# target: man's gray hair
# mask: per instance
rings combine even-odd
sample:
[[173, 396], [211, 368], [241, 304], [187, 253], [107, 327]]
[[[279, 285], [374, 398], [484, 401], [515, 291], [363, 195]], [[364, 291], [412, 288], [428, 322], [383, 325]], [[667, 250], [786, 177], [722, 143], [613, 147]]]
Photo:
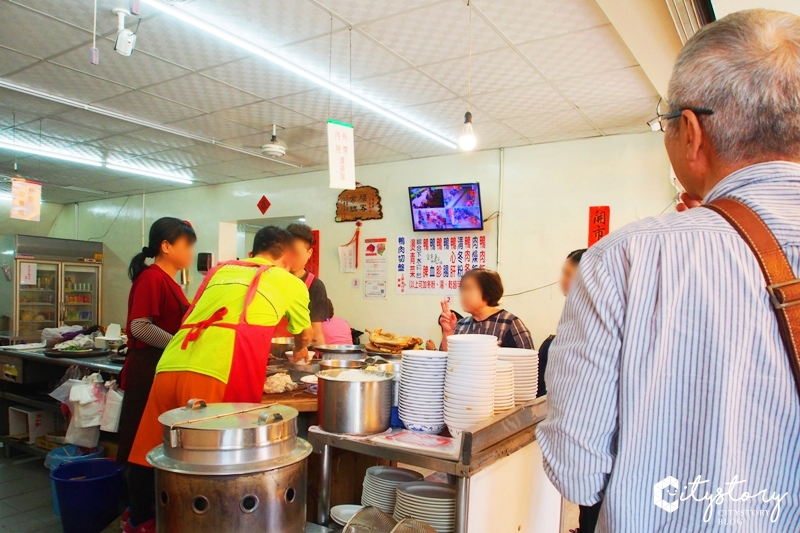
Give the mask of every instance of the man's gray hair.
[[720, 159], [729, 164], [756, 160], [785, 159], [800, 160], [800, 17], [788, 13], [759, 9], [737, 12], [704, 27], [689, 40], [677, 59], [669, 86], [668, 97], [670, 112], [692, 107], [710, 108], [715, 113], [699, 117]]

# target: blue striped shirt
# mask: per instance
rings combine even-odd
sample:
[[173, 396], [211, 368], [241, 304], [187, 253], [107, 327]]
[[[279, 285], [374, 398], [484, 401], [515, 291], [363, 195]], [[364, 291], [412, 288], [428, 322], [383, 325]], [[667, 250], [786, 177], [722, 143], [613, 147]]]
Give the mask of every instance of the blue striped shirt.
[[[549, 477], [566, 499], [586, 506], [603, 501], [597, 532], [794, 532], [800, 530], [800, 403], [761, 271], [749, 247], [726, 221], [709, 209], [694, 209], [684, 213], [672, 213], [635, 222], [603, 239], [584, 255], [552, 345], [546, 376], [550, 412], [537, 431]], [[773, 162], [746, 167], [724, 178], [704, 200], [728, 197], [739, 199], [755, 210], [777, 236], [796, 273], [800, 276], [800, 164]], [[720, 497], [710, 502], [706, 496], [720, 489]]]

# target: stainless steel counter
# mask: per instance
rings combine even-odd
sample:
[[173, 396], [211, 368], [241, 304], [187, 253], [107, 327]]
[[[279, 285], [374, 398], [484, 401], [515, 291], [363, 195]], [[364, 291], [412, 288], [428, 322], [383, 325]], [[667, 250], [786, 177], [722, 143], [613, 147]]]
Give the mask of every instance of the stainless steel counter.
[[75, 358], [54, 358], [46, 356], [42, 351], [34, 350], [21, 350], [5, 349], [0, 346], [0, 354], [9, 357], [15, 357], [26, 361], [30, 361], [42, 364], [46, 364], [67, 367], [75, 365], [114, 375], [118, 375], [122, 369], [122, 364], [110, 362], [110, 356]]
[[322, 454], [322, 465], [320, 471], [320, 492], [318, 500], [317, 521], [323, 525], [329, 522], [333, 449], [337, 448], [401, 463], [412, 465], [456, 476], [456, 509], [455, 532], [460, 533], [466, 531], [470, 477], [499, 460], [527, 446], [535, 440], [535, 428], [547, 415], [546, 396], [494, 417], [463, 433], [458, 457], [449, 459], [428, 455], [422, 452], [383, 446], [366, 440], [353, 438], [343, 435], [336, 435], [310, 430], [308, 439], [316, 452]]

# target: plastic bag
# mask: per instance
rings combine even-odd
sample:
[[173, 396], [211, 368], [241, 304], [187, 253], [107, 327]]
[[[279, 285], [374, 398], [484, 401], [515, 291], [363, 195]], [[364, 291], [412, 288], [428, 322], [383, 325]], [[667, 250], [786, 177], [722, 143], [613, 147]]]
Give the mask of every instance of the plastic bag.
[[84, 329], [80, 326], [74, 325], [76, 326], [63, 326], [56, 328], [45, 328], [42, 332], [42, 342], [45, 342], [48, 349], [53, 347], [58, 343], [63, 341], [64, 339], [62, 335], [68, 333], [79, 332]]
[[88, 448], [94, 448], [98, 445], [100, 436], [100, 425], [86, 428], [80, 428], [76, 426], [74, 416], [68, 427], [65, 439], [66, 443]]
[[115, 380], [111, 380], [104, 385], [108, 390], [105, 396], [105, 404], [100, 427], [101, 430], [114, 433], [118, 432], [122, 404], [124, 393], [118, 389]]
[[78, 428], [87, 428], [101, 425], [103, 412], [105, 404], [106, 390], [102, 383], [102, 379], [99, 374], [93, 374], [78, 384], [73, 386], [70, 391], [69, 397], [69, 401], [73, 417], [71, 423], [75, 423]]

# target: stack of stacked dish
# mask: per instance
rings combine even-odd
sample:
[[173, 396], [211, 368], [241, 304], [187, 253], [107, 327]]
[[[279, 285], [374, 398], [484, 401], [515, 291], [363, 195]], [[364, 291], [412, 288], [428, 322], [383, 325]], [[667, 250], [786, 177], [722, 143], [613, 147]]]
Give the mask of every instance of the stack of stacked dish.
[[499, 413], [513, 408], [515, 404], [514, 395], [514, 368], [513, 363], [505, 361], [497, 361], [497, 379], [495, 388], [494, 405], [494, 412]]
[[535, 399], [538, 391], [538, 351], [512, 348], [498, 348], [498, 359], [501, 361], [511, 362], [514, 367], [514, 385], [515, 403], [518, 404], [526, 403]]
[[368, 468], [363, 482], [362, 505], [375, 507], [391, 515], [395, 510], [396, 488], [401, 484], [420, 481], [424, 479], [422, 475], [415, 471], [401, 468], [384, 466], [376, 466]]
[[444, 420], [453, 437], [459, 436], [463, 431], [486, 419], [491, 418], [494, 413], [494, 396], [497, 368], [497, 337], [488, 335], [464, 334], [466, 335], [453, 335], [448, 338], [449, 351], [447, 361], [447, 372], [445, 380], [444, 409]]
[[439, 533], [453, 533], [455, 526], [455, 504], [456, 492], [454, 487], [450, 485], [423, 481], [403, 484], [397, 487], [397, 494], [394, 518], [399, 521], [408, 517], [414, 518], [429, 524]]
[[399, 417], [408, 430], [429, 434], [439, 434], [445, 427], [443, 411], [445, 374], [447, 367], [448, 354], [444, 352], [418, 350], [402, 351], [402, 365], [399, 390]]

